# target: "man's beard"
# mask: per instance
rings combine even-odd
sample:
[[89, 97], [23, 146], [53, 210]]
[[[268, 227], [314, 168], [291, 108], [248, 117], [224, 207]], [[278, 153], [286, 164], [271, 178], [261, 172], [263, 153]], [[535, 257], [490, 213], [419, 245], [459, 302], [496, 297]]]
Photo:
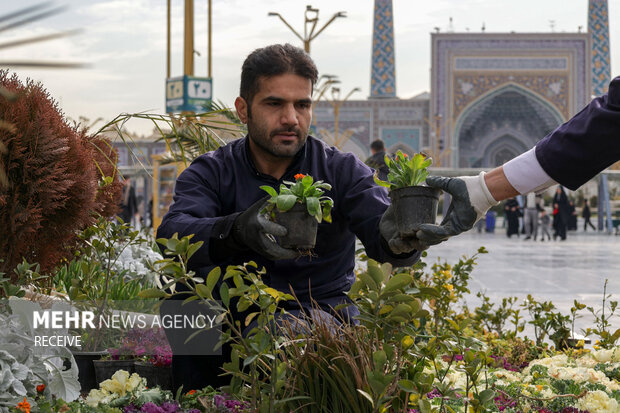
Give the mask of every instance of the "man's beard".
[[[248, 132], [248, 136], [255, 145], [265, 152], [277, 158], [291, 158], [295, 156], [303, 146], [305, 144], [307, 137], [307, 131], [304, 133], [299, 127], [283, 128], [276, 129], [270, 132], [251, 120], [251, 117], [247, 122]], [[299, 138], [297, 142], [289, 144], [278, 143], [274, 143], [273, 137], [283, 132], [294, 132], [297, 136]]]

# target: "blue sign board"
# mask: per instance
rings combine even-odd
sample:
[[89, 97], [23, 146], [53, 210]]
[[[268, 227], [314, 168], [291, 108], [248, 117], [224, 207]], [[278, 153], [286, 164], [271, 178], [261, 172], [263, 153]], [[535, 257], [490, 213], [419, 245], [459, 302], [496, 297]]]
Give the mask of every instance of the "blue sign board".
[[199, 113], [210, 110], [212, 97], [212, 79], [208, 78], [196, 77], [185, 75], [180, 77], [170, 78], [166, 80], [166, 113], [192, 112]]

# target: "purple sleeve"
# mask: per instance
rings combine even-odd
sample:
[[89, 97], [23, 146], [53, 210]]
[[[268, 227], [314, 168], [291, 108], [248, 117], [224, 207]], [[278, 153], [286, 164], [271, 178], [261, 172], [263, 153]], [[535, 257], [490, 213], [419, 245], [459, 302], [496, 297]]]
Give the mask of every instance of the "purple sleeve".
[[616, 77], [610, 84], [608, 94], [596, 98], [580, 112], [568, 121], [560, 126], [536, 144], [536, 156], [540, 164], [547, 174], [557, 182], [571, 189], [575, 190], [604, 169], [620, 159], [620, 77]]

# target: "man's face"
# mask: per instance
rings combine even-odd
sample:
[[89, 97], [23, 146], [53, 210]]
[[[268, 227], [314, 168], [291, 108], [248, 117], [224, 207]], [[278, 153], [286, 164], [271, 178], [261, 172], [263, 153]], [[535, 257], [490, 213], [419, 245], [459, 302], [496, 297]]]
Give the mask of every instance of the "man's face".
[[235, 103], [239, 117], [247, 125], [251, 146], [255, 155], [271, 158], [291, 158], [299, 151], [306, 141], [312, 116], [312, 84], [310, 80], [294, 74], [285, 74], [266, 78], [259, 78], [259, 89], [248, 107], [248, 103], [242, 98], [238, 98]]

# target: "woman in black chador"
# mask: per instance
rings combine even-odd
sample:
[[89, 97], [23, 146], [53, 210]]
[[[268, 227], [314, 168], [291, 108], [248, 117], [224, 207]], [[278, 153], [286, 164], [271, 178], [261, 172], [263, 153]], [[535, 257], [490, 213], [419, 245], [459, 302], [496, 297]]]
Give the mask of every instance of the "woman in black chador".
[[511, 198], [506, 201], [504, 208], [507, 225], [507, 235], [509, 238], [514, 234], [519, 235], [519, 225], [520, 207], [518, 203], [515, 198]]
[[559, 236], [562, 240], [566, 240], [566, 234], [568, 222], [570, 214], [570, 208], [568, 199], [563, 187], [560, 185], [556, 190], [553, 200], [554, 208], [557, 204], [557, 213], [554, 217], [554, 240]]

